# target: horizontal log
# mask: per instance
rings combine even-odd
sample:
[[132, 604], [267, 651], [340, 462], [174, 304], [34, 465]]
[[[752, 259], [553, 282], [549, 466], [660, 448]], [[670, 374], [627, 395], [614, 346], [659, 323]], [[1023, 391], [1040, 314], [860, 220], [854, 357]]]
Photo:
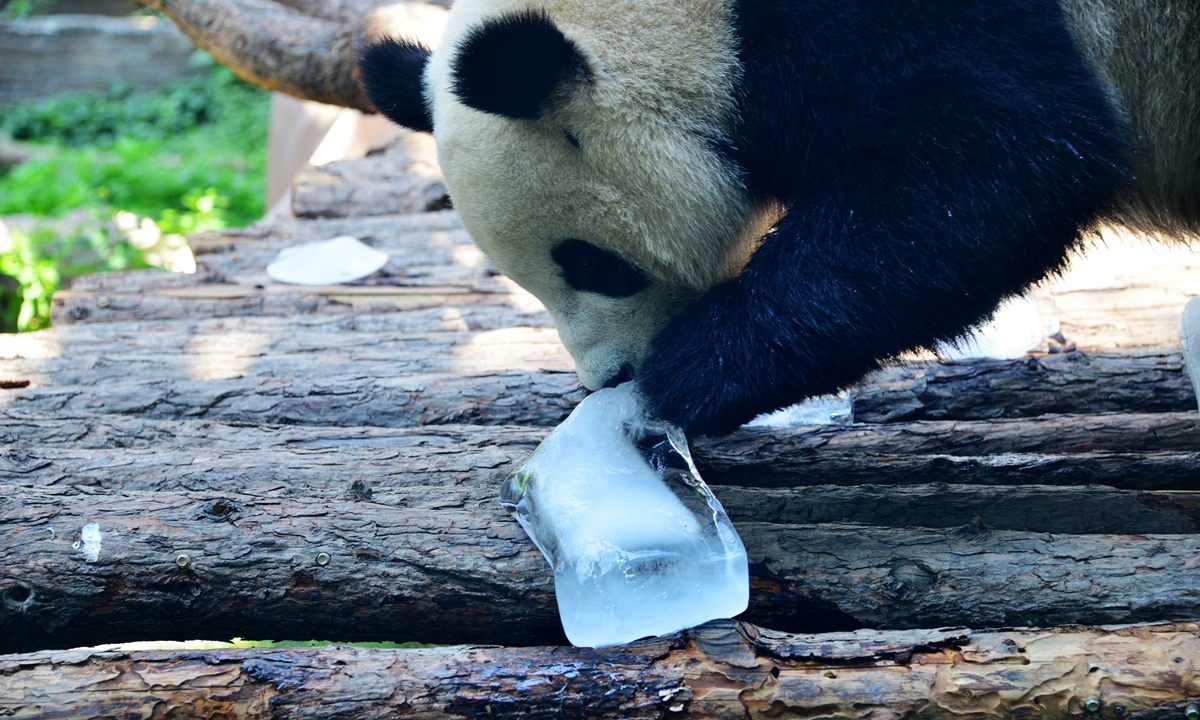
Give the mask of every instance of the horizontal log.
[[292, 211], [296, 216], [307, 218], [334, 217], [358, 217], [388, 214], [415, 213], [449, 207], [450, 203], [436, 156], [436, 146], [430, 134], [405, 132], [389, 143], [385, 150], [363, 158], [330, 162], [318, 167], [309, 167], [301, 170], [292, 186]]
[[1012, 720], [1033, 716], [1050, 720], [1079, 718], [1092, 698], [1100, 705], [1096, 717], [1134, 717], [1146, 720], [1177, 720], [1200, 695], [1195, 658], [1200, 657], [1200, 628], [1193, 624], [1054, 630], [865, 632], [808, 636], [787, 635], [744, 624], [717, 622], [672, 637], [611, 649], [457, 647], [434, 649], [365, 649], [341, 646], [281, 649], [150, 650], [138, 648], [79, 649], [0, 657], [0, 712], [19, 717], [112, 717], [365, 718], [408, 716], [427, 718], [658, 718], [836, 717], [857, 720], [910, 716], [938, 720], [969, 720], [983, 716]]
[[574, 373], [554, 372], [491, 371], [468, 374], [447, 373], [385, 378], [312, 374], [301, 380], [234, 377], [210, 380], [128, 381], [101, 386], [23, 387], [0, 391], [7, 408], [18, 413], [51, 416], [87, 413], [135, 415], [151, 419], [203, 418], [225, 422], [295, 424], [321, 423], [333, 425], [405, 427], [448, 423], [554, 425], [562, 421], [586, 394]]
[[713, 490], [735, 522], [761, 522], [783, 524], [853, 523], [868, 526], [946, 528], [977, 524], [999, 530], [1077, 534], [1147, 534], [1200, 532], [1200, 491], [1165, 491], [1137, 492], [1092, 486], [1074, 487], [1032, 486], [1011, 487], [927, 484], [895, 487], [871, 485], [851, 487], [823, 486], [777, 489], [713, 486]]
[[1177, 348], [1109, 353], [1073, 352], [1040, 356], [1029, 355], [1015, 360], [973, 360], [947, 363], [915, 362], [889, 367], [868, 377], [857, 389], [853, 401], [853, 415], [857, 422], [886, 422], [925, 419], [980, 419], [1028, 417], [1051, 413], [1160, 412], [1195, 411], [1198, 405]]
[[924, 454], [971, 456], [1008, 453], [1028, 453], [1200, 451], [1200, 417], [1193, 411], [1186, 412], [1132, 413], [1097, 415], [1047, 415], [1031, 418], [986, 420], [916, 421], [876, 424], [801, 426], [790, 428], [745, 428], [725, 438], [699, 440], [696, 445], [732, 465], [767, 458], [786, 464], [793, 455], [818, 452]]
[[[734, 466], [715, 460], [707, 465], [706, 475], [712, 482], [751, 486], [784, 487], [825, 484], [840, 485], [942, 483], [993, 485], [1018, 485], [1041, 484], [1057, 486], [1102, 485], [1133, 490], [1195, 490], [1200, 476], [1200, 453], [1129, 453], [1085, 452], [1065, 454], [1010, 453], [980, 456], [837, 453], [820, 453], [792, 458], [787, 465], [774, 463], [769, 456]], [[702, 463], [703, 452], [697, 452], [697, 462]]]
[[[467, 490], [413, 486], [379, 494], [395, 504], [377, 503], [367, 477], [343, 487], [334, 499], [328, 490], [296, 492], [282, 478], [272, 486], [215, 490], [221, 478], [201, 473], [190, 492], [100, 491], [84, 487], [7, 487], [0, 514], [0, 652], [118, 641], [251, 636], [524, 644], [561, 641], [550, 574], [539, 552], [497, 502], [473, 502]], [[806, 526], [742, 521], [738, 525], [751, 559], [752, 603], [745, 619], [785, 630], [824, 630], [957, 625], [994, 626], [1179, 620], [1200, 615], [1200, 535], [1056, 535], [993, 530], [985, 526], [948, 529], [905, 529], [836, 524]], [[91, 559], [76, 545], [86, 524], [98, 523], [101, 538]], [[318, 553], [329, 553], [327, 565], [317, 562]]]
[[[482, 292], [473, 286], [459, 285], [408, 287], [398, 285], [299, 287], [270, 284], [251, 286], [232, 284], [213, 284], [204, 286], [121, 294], [102, 292], [62, 291], [55, 293], [52, 303], [52, 323], [60, 326], [83, 322], [130, 322], [164, 320], [198, 320], [261, 315], [283, 317], [311, 314], [347, 316], [364, 313], [398, 312], [439, 308], [461, 309], [484, 307], [513, 308], [512, 298], [504, 292], [491, 289]], [[530, 296], [522, 301], [528, 303], [526, 313], [535, 317], [545, 311]], [[524, 291], [512, 290], [519, 295]]]
[[[43, 448], [0, 455], [0, 486], [75, 487], [90, 493], [95, 488], [114, 491], [186, 492], [214, 487], [254, 495], [313, 498], [369, 497], [372, 502], [401, 509], [432, 510], [443, 508], [494, 510], [498, 486], [506, 474], [530, 453], [543, 433], [524, 429], [461, 428], [442, 432], [422, 431], [399, 437], [364, 439], [385, 444], [325, 446], [280, 443], [271, 449], [229, 449], [194, 438], [153, 435], [148, 449], [123, 448], [117, 453], [107, 449]], [[726, 478], [716, 474], [713, 489], [735, 521], [805, 524], [846, 522], [893, 527], [953, 527], [980, 522], [994, 529], [1081, 534], [1141, 534], [1200, 532], [1200, 494], [1197, 490], [1136, 492], [1092, 485], [1077, 487], [940, 484], [834, 486], [821, 485], [786, 488], [751, 488], [719, 485]]]
[[[696, 461], [710, 484], [755, 487], [780, 487], [881, 485], [888, 486], [942, 483], [969, 485], [1104, 485], [1127, 490], [1200, 490], [1200, 451], [1171, 452], [1193, 443], [1191, 414], [1160, 414], [1133, 416], [1052, 416], [1027, 420], [900, 423], [868, 426], [812, 426], [788, 429], [745, 429], [720, 440], [703, 439], [692, 444]], [[207, 420], [154, 420], [134, 415], [59, 412], [56, 416], [23, 414], [14, 406], [0, 411], [0, 442], [13, 446], [0, 459], [0, 472], [24, 475], [40, 467], [42, 482], [71, 477], [77, 482], [126, 487], [114, 468], [128, 466], [127, 477], [154, 478], [176, 466], [194, 471], [197, 456], [230, 467], [300, 467], [289, 453], [325, 454], [352, 468], [361, 463], [386, 463], [381, 474], [411, 474], [461, 455], [464, 467], [499, 467], [525, 457], [547, 433], [543, 427], [432, 425], [403, 428], [291, 425], [281, 426], [235, 425]], [[91, 456], [87, 450], [109, 451], [120, 447], [119, 456]], [[1125, 440], [1121, 430], [1127, 427], [1140, 429], [1133, 441]], [[134, 448], [150, 448], [155, 455], [143, 457]], [[159, 489], [159, 480], [136, 480]], [[1147, 452], [1120, 452], [1134, 445]]]
[[[135, 271], [94, 275], [75, 279], [67, 290], [56, 294], [52, 307], [53, 324], [202, 318], [247, 315], [347, 314], [352, 312], [409, 310], [447, 305], [505, 304], [536, 312], [542, 309], [534, 298], [497, 273], [462, 228], [453, 212], [428, 213], [310, 221], [290, 220], [259, 224], [250, 229], [197, 238], [197, 272], [192, 276], [153, 271]], [[323, 287], [286, 286], [271, 281], [265, 267], [284, 249], [298, 243], [329, 239], [341, 235], [352, 235], [387, 253], [390, 259], [380, 271], [366, 279], [347, 285]]]
[[[1025, 419], [978, 421], [919, 421], [885, 424], [819, 425], [773, 428], [743, 428], [723, 438], [702, 438], [691, 441], [693, 451], [709, 471], [728, 476], [745, 467], [745, 478], [734, 484], [776, 486], [769, 473], [772, 467], [786, 476], [792, 467], [807, 469], [812, 459], [836, 454], [948, 456], [971, 460], [987, 454], [1014, 459], [1021, 455], [1081, 454], [1090, 452], [1151, 453], [1200, 451], [1200, 425], [1193, 413], [1157, 413], [1153, 414], [1054, 415]], [[0, 440], [29, 446], [66, 445], [79, 449], [150, 447], [160, 450], [187, 449], [197, 446], [223, 450], [301, 447], [330, 448], [361, 445], [406, 447], [422, 443], [458, 443], [473, 447], [508, 444], [513, 437], [536, 445], [548, 431], [543, 427], [444, 425], [407, 427], [361, 426], [329, 424], [232, 424], [200, 419], [164, 420], [142, 416], [95, 412], [24, 413], [12, 401], [0, 407]], [[20, 398], [20, 387], [3, 393], [2, 398]], [[807, 482], [797, 477], [793, 484], [824, 484], [831, 481]], [[754, 483], [754, 476], [769, 478], [763, 483]], [[894, 478], [893, 483], [905, 483], [905, 478]]]
[[[33, 387], [66, 386], [109, 386], [135, 379], [138, 383], [152, 384], [180, 379], [213, 380], [236, 378], [263, 380], [339, 376], [351, 371], [356, 378], [390, 378], [432, 374], [546, 370], [573, 374], [574, 365], [553, 328], [510, 327], [496, 330], [422, 333], [384, 333], [307, 331], [301, 328], [276, 334], [224, 331], [210, 332], [130, 333], [104, 348], [100, 338], [71, 338], [63, 348], [54, 335], [32, 341], [0, 342], [0, 354], [18, 356], [0, 361], [0, 371], [6, 379], [28, 380]], [[56, 350], [64, 355], [49, 356]]]
[[[47, 357], [69, 353], [80, 354], [123, 348], [130, 342], [163, 341], [170, 344], [178, 334], [204, 336], [227, 333], [259, 333], [275, 336], [297, 333], [362, 334], [364, 340], [377, 333], [386, 334], [483, 331], [520, 327], [553, 328], [549, 315], [540, 309], [522, 309], [513, 305], [509, 298], [483, 293], [456, 294], [448, 297], [452, 301], [437, 306], [402, 309], [396, 304], [376, 312], [331, 299], [328, 295], [298, 293], [289, 298], [297, 304], [293, 314], [239, 314], [226, 311], [205, 313], [188, 311], [179, 316], [164, 311], [162, 318], [144, 317], [125, 320], [111, 318], [105, 321], [69, 324], [34, 333], [23, 333], [0, 338], [0, 357]], [[154, 303], [172, 307], [196, 303], [200, 305], [230, 301], [164, 297], [131, 297], [131, 302], [140, 302], [137, 312], [142, 315], [155, 315]], [[85, 299], [91, 304], [88, 314], [108, 312], [115, 297], [96, 292]], [[101, 308], [95, 301], [105, 296], [107, 305]], [[411, 295], [411, 304], [416, 304], [421, 295]], [[270, 296], [272, 301], [281, 299], [281, 293]], [[261, 305], [247, 303], [246, 307], [261, 308]], [[125, 312], [118, 307], [114, 312]]]
[[[398, 358], [395, 369], [387, 367], [388, 346], [377, 352], [361, 333], [327, 341], [336, 348], [324, 353], [321, 336], [298, 333], [296, 340], [213, 334], [211, 344], [203, 338], [169, 334], [165, 356], [154, 356], [141, 340], [115, 342], [112, 355], [98, 353], [94, 367], [85, 359], [44, 358], [0, 360], [4, 381], [22, 386], [17, 393], [4, 395], [9, 405], [30, 412], [144, 412], [155, 418], [203, 417], [236, 422], [314, 422], [339, 425], [397, 425], [454, 422], [555, 424], [563, 419], [564, 393], [577, 401], [582, 389], [573, 373], [562, 374], [570, 365], [550, 329], [512, 329], [457, 337], [442, 335], [392, 337]], [[966, 419], [1008, 413], [1015, 417], [1073, 410], [1092, 412], [1097, 404], [1112, 412], [1131, 407], [1137, 412], [1192, 412], [1190, 390], [1176, 394], [1177, 403], [1141, 402], [1141, 398], [1162, 397], [1172, 383], [1163, 369], [1142, 371], [1146, 365], [1167, 362], [1162, 355], [1152, 363], [1140, 355], [1095, 356], [1096, 374], [1077, 373], [1069, 397], [1038, 405], [1062, 383], [1017, 374], [1008, 378], [1007, 389], [987, 388], [970, 372], [971, 364], [946, 366], [958, 374], [945, 377], [936, 390], [950, 400], [942, 419]], [[907, 413], [908, 399], [885, 383], [862, 386], [877, 410], [892, 401], [897, 411], [856, 416], [859, 421], [886, 422], [924, 413]], [[56, 367], [68, 379], [101, 378], [102, 386], [24, 387], [53, 380]], [[272, 345], [295, 349], [297, 358], [260, 358], [254, 348]], [[145, 348], [124, 356], [140, 364], [144, 377], [132, 373], [133, 364], [121, 362], [120, 346]], [[337, 409], [311, 396], [326, 396], [342, 396]], [[183, 346], [178, 365], [169, 361], [172, 343]], [[503, 402], [522, 407], [519, 415], [496, 408]], [[998, 383], [994, 362], [978, 362]], [[115, 362], [117, 378], [110, 381], [102, 368]], [[419, 395], [424, 409], [415, 414], [409, 406]], [[53, 354], [53, 337], [43, 342], [43, 354]], [[454, 370], [452, 377], [424, 371], [428, 369]], [[512, 392], [518, 387], [537, 387], [538, 392]], [[400, 348], [411, 340], [414, 348], [405, 355]], [[357, 371], [356, 353], [368, 361]], [[530, 366], [555, 372], [522, 372]], [[1179, 382], [1187, 384], [1186, 375], [1177, 371]], [[213, 363], [197, 351], [206, 349]], [[457, 373], [478, 370], [476, 376]], [[1151, 376], [1163, 378], [1156, 386]], [[1134, 378], [1122, 391], [1122, 382]], [[253, 372], [261, 364], [262, 376]]]

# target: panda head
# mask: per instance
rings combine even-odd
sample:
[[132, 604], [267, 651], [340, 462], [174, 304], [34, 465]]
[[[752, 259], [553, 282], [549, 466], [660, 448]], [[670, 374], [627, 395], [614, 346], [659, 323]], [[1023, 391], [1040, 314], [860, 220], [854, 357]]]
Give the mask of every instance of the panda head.
[[400, 39], [376, 43], [363, 54], [362, 77], [375, 106], [401, 125], [434, 134], [446, 183], [467, 231], [501, 271], [540, 299], [551, 314], [584, 384], [593, 390], [626, 378], [640, 366], [656, 333], [685, 305], [738, 272], [770, 218], [747, 194], [737, 168], [719, 151], [733, 127], [733, 92], [737, 71], [728, 3], [705, 0], [694, 2], [564, 0], [535, 5], [517, 0], [457, 0], [436, 53]]

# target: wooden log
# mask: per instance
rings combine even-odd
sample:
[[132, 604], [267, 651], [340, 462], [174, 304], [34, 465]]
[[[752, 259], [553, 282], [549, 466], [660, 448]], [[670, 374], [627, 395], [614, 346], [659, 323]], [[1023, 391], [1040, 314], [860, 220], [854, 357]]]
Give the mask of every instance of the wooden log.
[[52, 416], [58, 413], [75, 414], [88, 412], [136, 415], [154, 419], [204, 418], [217, 421], [292, 424], [374, 425], [398, 427], [448, 423], [494, 425], [502, 424], [555, 425], [563, 420], [586, 394], [574, 373], [557, 372], [488, 371], [470, 374], [448, 373], [382, 378], [312, 374], [301, 380], [234, 377], [214, 380], [129, 381], [98, 387], [70, 386], [44, 388], [24, 387], [1, 391], [8, 408], [17, 412]]
[[[157, 344], [166, 352], [203, 352], [204, 341], [216, 335], [260, 336], [273, 341], [306, 334], [319, 343], [309, 349], [314, 353], [321, 348], [356, 342], [365, 345], [380, 337], [414, 334], [472, 332], [518, 328], [553, 328], [547, 313], [523, 311], [506, 302], [497, 304], [482, 296], [477, 303], [385, 312], [347, 312], [309, 313], [290, 316], [246, 315], [200, 317], [84, 323], [34, 332], [6, 335], [0, 339], [0, 362], [18, 357], [29, 359], [74, 356], [79, 357], [118, 352], [148, 350]], [[244, 352], [239, 345], [231, 351]]]
[[306, 331], [300, 328], [275, 334], [226, 331], [198, 333], [185, 328], [175, 332], [126, 334], [104, 347], [102, 334], [94, 345], [67, 334], [65, 343], [58, 343], [55, 336], [39, 339], [41, 347], [19, 339], [0, 347], [0, 354], [18, 356], [0, 361], [0, 371], [5, 378], [27, 380], [35, 387], [68, 386], [108, 386], [135, 378], [138, 383], [152, 384], [180, 379], [197, 381], [243, 378], [252, 380], [344, 376], [348, 371], [358, 378], [393, 378], [418, 375], [516, 371], [573, 373], [574, 366], [553, 328], [510, 327], [496, 330], [423, 333], [381, 333]]
[[[798, 475], [823, 455], [860, 454], [867, 458], [891, 455], [927, 455], [975, 460], [987, 454], [1003, 457], [1068, 455], [1100, 452], [1138, 454], [1200, 451], [1200, 425], [1192, 413], [1159, 413], [1155, 414], [1055, 415], [1024, 419], [983, 421], [918, 421], [886, 424], [812, 425], [781, 428], [743, 428], [723, 438], [703, 438], [691, 441], [692, 451], [705, 470], [725, 478], [721, 483], [771, 487], [781, 486], [775, 476], [794, 476], [785, 486], [831, 484], [832, 480], [810, 481]], [[305, 447], [330, 449], [346, 446], [408, 447], [427, 443], [435, 446], [462, 445], [464, 450], [518, 443], [529, 450], [549, 432], [540, 426], [473, 426], [452, 423], [411, 427], [360, 426], [332, 424], [232, 424], [200, 419], [163, 420], [134, 415], [94, 412], [24, 413], [10, 401], [0, 408], [0, 441], [33, 448], [49, 445], [86, 449], [150, 447], [163, 450], [198, 446], [223, 451]], [[909, 479], [897, 476], [887, 484], [913, 484]], [[0, 397], [18, 397], [15, 387]], [[1178, 489], [1200, 489], [1194, 485], [1179, 484]]]
[[308, 315], [341, 316], [442, 309], [465, 313], [481, 309], [499, 308], [531, 318], [514, 323], [547, 326], [543, 308], [534, 301], [514, 309], [511, 296], [495, 292], [478, 292], [469, 286], [443, 286], [426, 288], [343, 286], [299, 288], [274, 284], [260, 287], [228, 285], [123, 294], [58, 291], [52, 301], [52, 322], [59, 326], [83, 323], [166, 321], [187, 321], [254, 316], [294, 317]]
[[[322, 313], [342, 314], [375, 308], [379, 311], [503, 302], [535, 313], [542, 309], [535, 299], [496, 272], [462, 228], [456, 214], [446, 211], [406, 215], [263, 223], [248, 229], [197, 239], [197, 273], [190, 276], [150, 271], [99, 274], [76, 279], [67, 290], [57, 294], [51, 311], [54, 324], [217, 317], [236, 315], [288, 315]], [[375, 275], [347, 286], [319, 287], [285, 286], [272, 282], [264, 270], [282, 249], [300, 243], [326, 239], [350, 234], [389, 254], [389, 262]]]
[[[723, 463], [709, 464], [706, 476], [714, 482], [743, 485], [785, 487], [822, 484], [843, 485], [879, 484], [952, 483], [991, 485], [1017, 485], [1040, 484], [1060, 486], [1102, 485], [1133, 490], [1194, 490], [1200, 477], [1200, 454], [1194, 453], [1100, 453], [1028, 454], [1022, 453], [976, 456], [821, 453], [793, 458], [787, 466], [778, 466], [765, 457], [744, 465], [731, 467]], [[702, 462], [703, 453], [697, 453], [697, 461]]]
[[[694, 456], [710, 484], [781, 488], [814, 486], [905, 485], [944, 483], [971, 485], [1103, 485], [1126, 490], [1200, 490], [1200, 452], [1171, 452], [1193, 443], [1191, 415], [1160, 414], [1141, 416], [1054, 417], [1009, 421], [895, 423], [891, 425], [742, 430], [725, 439], [694, 442]], [[338, 454], [349, 468], [372, 460], [369, 453], [380, 453], [378, 461], [406, 463], [391, 467], [397, 473], [410, 473], [449, 456], [486, 457], [487, 466], [464, 463], [462, 467], [497, 467], [523, 459], [546, 434], [546, 428], [444, 425], [397, 428], [294, 425], [280, 426], [234, 425], [206, 420], [154, 420], [132, 415], [60, 412], [56, 415], [26, 414], [13, 407], [0, 412], [0, 442], [13, 446], [0, 457], [0, 470], [23, 476], [35, 466], [47, 468], [45, 479], [74, 477], [79, 482], [123, 487], [109, 468], [118, 461], [155, 477], [156, 459], [141, 461], [132, 448], [150, 448], [163, 455], [163, 467], [192, 465], [196, 448], [205, 448], [202, 457], [224, 463], [259, 462], [246, 451], [264, 451], [262, 466], [294, 467], [286, 452]], [[121, 457], [109, 461], [82, 459], [77, 465], [63, 449], [109, 451], [119, 447]], [[1118, 431], [1127, 426], [1140, 429], [1136, 446], [1149, 452], [1134, 452]]]
[[[361, 370], [332, 353], [332, 369], [322, 367], [315, 352], [298, 359], [279, 377], [269, 373], [274, 360], [236, 359], [236, 350], [223, 351], [228, 340], [213, 340], [213, 348], [233, 369], [185, 360], [185, 370], [143, 355], [140, 361], [150, 374], [97, 387], [67, 385], [44, 388], [32, 387], [40, 361], [0, 361], [1, 379], [21, 387], [6, 400], [27, 412], [144, 412], [155, 418], [199, 417], [240, 422], [312, 422], [347, 425], [397, 425], [451, 422], [557, 424], [583, 395], [574, 373], [562, 373], [568, 361], [545, 331], [532, 358], [521, 359], [518, 354], [529, 347], [506, 346], [500, 336], [491, 336], [489, 347], [470, 348], [470, 341], [448, 340], [447, 362], [424, 366], [481, 371], [475, 375], [423, 373], [421, 356], [441, 341], [433, 338], [411, 365], [389, 373], [384, 365], [364, 363]], [[1077, 378], [1076, 387], [1050, 404], [1041, 402], [1057, 385], [1039, 386], [1037, 379], [1015, 377], [1006, 388], [988, 392], [968, 373], [940, 385], [938, 391], [954, 398], [940, 415], [945, 419], [977, 419], [979, 415], [1033, 416], [1047, 412], [1091, 412], [1098, 403], [1108, 412], [1125, 410], [1168, 412], [1192, 411], [1190, 396], [1179, 389], [1172, 402], [1146, 403], [1141, 398], [1169, 395], [1172, 384], [1164, 372], [1162, 383], [1146, 385], [1148, 372], [1122, 387], [1128, 373], [1102, 371]], [[873, 406], [881, 411], [859, 418], [871, 422], [926, 415], [903, 410], [910, 406], [902, 393], [884, 392], [872, 396]], [[265, 377], [236, 377], [260, 364], [267, 368]], [[249, 349], [271, 339], [260, 337], [237, 341]], [[1102, 357], [1097, 364], [1126, 367], [1125, 363]], [[47, 360], [46, 364], [70, 367], [71, 361]], [[525, 331], [510, 331], [511, 338], [530, 337]], [[340, 396], [343, 402], [329, 404], [330, 395]], [[887, 402], [894, 402], [894, 411], [882, 412]], [[214, 366], [218, 372], [211, 380], [204, 379]], [[533, 372], [518, 369], [523, 365], [540, 368]], [[1186, 377], [1179, 373], [1180, 387], [1186, 386]], [[504, 404], [521, 408], [516, 414]], [[517, 357], [506, 358], [510, 348]]]
[[[521, 643], [561, 641], [549, 569], [523, 531], [499, 506], [446, 481], [439, 488], [423, 484], [376, 492], [366, 482], [308, 491], [297, 477], [291, 491], [282, 472], [272, 484], [249, 486], [237, 477], [221, 490], [219, 476], [201, 472], [190, 480], [191, 491], [102, 491], [61, 483], [48, 487], [7, 486], [0, 515], [0, 652], [129, 640], [246, 637]], [[1200, 535], [1057, 535], [993, 530], [986, 527], [922, 529], [739, 522], [752, 564], [752, 603], [745, 619], [785, 630], [834, 630], [861, 627], [900, 628], [962, 624], [990, 626], [1178, 620], [1200, 615]], [[77, 546], [86, 524], [96, 523], [101, 539], [88, 547]]]
[[261, 0], [146, 0], [146, 5], [170, 18], [194, 43], [244, 79], [264, 88], [323, 103], [347, 106], [367, 112], [375, 112], [358, 79], [357, 66], [361, 50], [373, 39], [389, 35], [403, 35], [435, 42], [445, 21], [443, 8], [420, 2], [362, 2], [333, 4], [353, 6], [360, 11], [352, 15], [333, 9], [316, 9], [328, 3], [293, 0], [278, 3]]
[[885, 422], [924, 419], [981, 419], [1034, 416], [1051, 413], [1150, 412], [1196, 410], [1196, 397], [1183, 369], [1182, 358], [1175, 350], [1154, 349], [1113, 354], [1077, 352], [1026, 357], [1016, 360], [977, 360], [944, 363], [924, 362], [894, 366], [868, 377], [860, 386], [853, 401], [854, 418], [860, 422]]
[[300, 172], [292, 187], [292, 210], [296, 216], [306, 218], [339, 217], [354, 217], [421, 212], [449, 208], [450, 202], [437, 160], [435, 143], [429, 134], [406, 132], [390, 143], [384, 151], [359, 159], [329, 162], [317, 168], [309, 167]]
[[[294, 427], [279, 433], [251, 432], [248, 427], [221, 431], [208, 422], [201, 432], [140, 422], [133, 433], [81, 431], [79, 424], [52, 423], [54, 427], [34, 426], [48, 443], [66, 439], [66, 448], [28, 443], [27, 423], [0, 424], [0, 440], [21, 438], [24, 449], [0, 454], [0, 486], [75, 487], [88, 494], [99, 488], [112, 491], [186, 492], [213, 486], [253, 495], [316, 497], [370, 496], [371, 502], [394, 507], [432, 510], [445, 507], [494, 510], [497, 488], [504, 476], [527, 456], [545, 434], [537, 429], [465, 427], [425, 428], [390, 436], [353, 429], [341, 436]], [[957, 527], [978, 521], [994, 529], [1081, 534], [1140, 534], [1200, 532], [1200, 494], [1196, 490], [1135, 492], [1092, 485], [1079, 487], [918, 484], [811, 485], [810, 477], [801, 477], [793, 489], [721, 486], [727, 477], [711, 472], [715, 492], [735, 521], [803, 524], [845, 522], [893, 527]], [[710, 469], [700, 457], [702, 472]], [[236, 433], [239, 442], [227, 442]]]
[[791, 635], [728, 622], [716, 622], [670, 637], [612, 649], [459, 647], [434, 649], [366, 649], [342, 646], [260, 649], [154, 650], [132, 647], [54, 651], [0, 657], [0, 711], [16, 717], [99, 717], [378, 718], [404, 716], [428, 718], [708, 718], [833, 717], [861, 720], [895, 717], [958, 720], [978, 718], [1067, 720], [1083, 716], [1181, 720], [1200, 696], [1196, 658], [1200, 656], [1200, 628], [1193, 624], [1050, 630], [861, 632], [832, 635]]

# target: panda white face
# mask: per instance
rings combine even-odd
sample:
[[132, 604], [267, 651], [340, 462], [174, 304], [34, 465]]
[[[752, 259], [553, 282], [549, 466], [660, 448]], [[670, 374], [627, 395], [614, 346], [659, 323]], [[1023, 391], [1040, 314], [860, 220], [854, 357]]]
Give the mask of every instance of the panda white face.
[[[684, 306], [713, 285], [737, 273], [770, 218], [754, 207], [734, 169], [713, 147], [729, 133], [737, 66], [732, 46], [729, 4], [720, 0], [520, 2], [516, 0], [456, 0], [441, 44], [425, 69], [424, 88], [441, 165], [453, 201], [468, 231], [501, 271], [539, 298], [549, 310], [586, 386], [595, 390], [638, 369], [656, 332]], [[517, 57], [531, 43], [533, 58]], [[543, 71], [556, 62], [567, 66]]]

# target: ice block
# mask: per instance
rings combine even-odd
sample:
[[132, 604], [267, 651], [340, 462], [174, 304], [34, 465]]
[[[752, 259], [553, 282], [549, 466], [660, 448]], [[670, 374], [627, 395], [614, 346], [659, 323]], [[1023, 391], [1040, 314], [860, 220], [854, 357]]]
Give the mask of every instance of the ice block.
[[749, 591], [745, 548], [723, 509], [696, 471], [683, 433], [676, 427], [647, 417], [631, 383], [599, 391], [585, 399], [564, 423], [551, 432], [530, 458], [504, 481], [500, 501], [510, 510], [552, 566], [560, 616], [568, 639], [576, 646], [601, 647], [678, 631], [713, 619], [731, 617], [747, 609]]

